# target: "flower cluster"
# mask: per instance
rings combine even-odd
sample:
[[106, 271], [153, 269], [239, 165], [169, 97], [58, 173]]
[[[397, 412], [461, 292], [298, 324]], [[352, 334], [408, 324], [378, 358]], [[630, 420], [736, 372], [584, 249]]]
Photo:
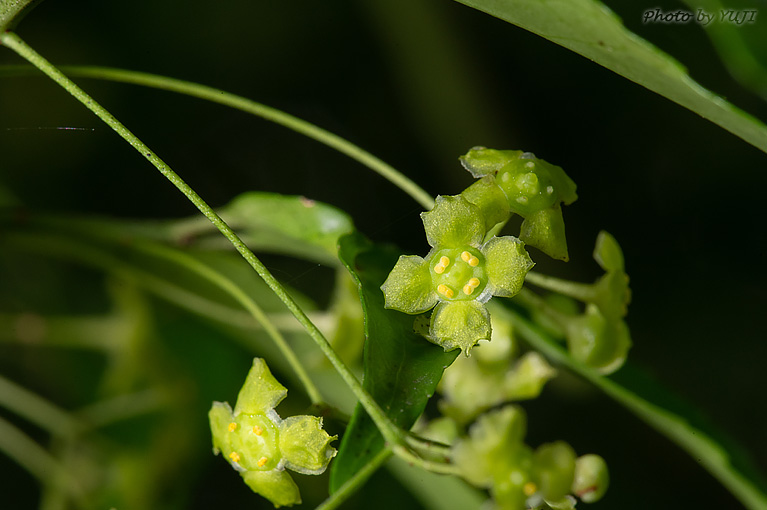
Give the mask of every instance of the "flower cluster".
[[492, 508], [499, 510], [521, 510], [525, 508], [542, 508], [573, 509], [575, 504], [574, 494], [585, 502], [596, 502], [605, 492], [609, 482], [607, 467], [602, 457], [591, 454], [576, 458], [575, 452], [567, 443], [560, 441], [544, 444], [533, 450], [523, 442], [526, 430], [526, 416], [520, 408], [509, 405], [482, 415], [470, 428], [468, 436], [460, 438], [452, 447], [454, 462], [460, 467], [462, 476], [473, 485], [489, 489], [493, 500]]

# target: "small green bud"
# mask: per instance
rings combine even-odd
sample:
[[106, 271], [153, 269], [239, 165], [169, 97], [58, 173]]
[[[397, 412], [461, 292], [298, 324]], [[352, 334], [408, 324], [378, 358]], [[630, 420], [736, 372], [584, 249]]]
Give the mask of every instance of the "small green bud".
[[605, 493], [609, 485], [609, 476], [607, 464], [602, 457], [594, 454], [589, 454], [580, 457], [576, 460], [574, 480], [572, 486], [571, 491], [583, 501], [586, 503], [592, 503], [601, 499]]
[[562, 441], [541, 445], [535, 452], [533, 458], [533, 480], [544, 500], [557, 501], [563, 499], [570, 491], [574, 478], [576, 455], [571, 446]]
[[572, 320], [569, 325], [567, 335], [568, 348], [573, 357], [587, 365], [596, 368], [602, 373], [607, 374], [614, 372], [624, 363], [632, 343], [627, 325], [622, 319], [605, 317], [597, 306], [593, 304], [588, 304], [586, 309], [586, 313]]

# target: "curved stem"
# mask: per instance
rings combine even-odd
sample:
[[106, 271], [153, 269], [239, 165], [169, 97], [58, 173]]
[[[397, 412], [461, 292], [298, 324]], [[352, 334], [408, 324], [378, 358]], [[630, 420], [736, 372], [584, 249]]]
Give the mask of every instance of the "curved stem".
[[[144, 86], [183, 94], [234, 108], [275, 123], [315, 140], [357, 161], [380, 175], [402, 190], [427, 210], [433, 207], [434, 199], [422, 188], [405, 175], [372, 154], [335, 134], [292, 115], [249, 99], [219, 89], [196, 83], [148, 73], [121, 69], [92, 66], [63, 66], [59, 69], [70, 76], [106, 80]], [[21, 69], [8, 66], [9, 71], [18, 73]]]
[[594, 300], [596, 295], [595, 289], [593, 284], [586, 284], [557, 278], [532, 271], [526, 274], [525, 280], [533, 285], [577, 299], [584, 302], [590, 302]]
[[0, 406], [10, 410], [32, 422], [55, 435], [69, 436], [74, 434], [79, 430], [83, 429], [83, 424], [79, 422], [68, 413], [34, 393], [5, 378], [0, 375]]
[[391, 450], [387, 449], [383, 449], [350, 479], [318, 506], [314, 510], [333, 510], [346, 501], [352, 494], [359, 489], [392, 454]]
[[392, 423], [377, 403], [364, 389], [361, 383], [335, 352], [328, 341], [321, 332], [309, 319], [301, 308], [276, 279], [237, 235], [193, 189], [145, 144], [104, 108], [54, 66], [29, 46], [16, 34], [12, 32], [0, 33], [0, 43], [13, 50], [43, 72], [89, 109], [98, 117], [115, 131], [145, 158], [198, 208], [232, 244], [240, 254], [280, 299], [305, 329], [357, 397], [387, 441], [392, 444], [402, 444], [402, 431]]

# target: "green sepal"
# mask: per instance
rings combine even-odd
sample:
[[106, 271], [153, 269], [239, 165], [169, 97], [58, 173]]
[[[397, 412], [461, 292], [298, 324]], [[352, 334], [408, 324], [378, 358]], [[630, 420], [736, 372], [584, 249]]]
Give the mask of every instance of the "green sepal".
[[330, 461], [338, 452], [328, 444], [338, 436], [330, 436], [322, 427], [322, 419], [314, 416], [302, 415], [285, 418], [280, 425], [279, 448], [285, 462], [285, 466], [294, 471], [305, 474], [320, 474], [325, 471]]
[[603, 497], [609, 485], [609, 471], [606, 463], [601, 456], [593, 454], [589, 454], [580, 457], [576, 460], [574, 480], [570, 490], [583, 501], [587, 503], [595, 502]]
[[526, 274], [535, 265], [525, 249], [525, 244], [517, 238], [510, 236], [494, 237], [483, 246], [481, 250], [485, 257], [485, 270], [488, 276], [490, 288], [493, 295], [503, 297], [511, 297], [517, 294], [522, 288]]
[[461, 194], [465, 199], [479, 208], [482, 213], [485, 220], [485, 230], [488, 231], [497, 224], [508, 220], [511, 213], [506, 195], [497, 184], [494, 175], [486, 175], [464, 190]]
[[431, 247], [452, 248], [467, 246], [479, 247], [485, 235], [485, 220], [479, 208], [459, 195], [457, 196], [438, 196], [434, 208], [427, 212], [421, 214], [428, 243]]
[[290, 475], [283, 470], [274, 470], [270, 471], [242, 471], [241, 475], [246, 484], [255, 492], [261, 495], [270, 501], [275, 507], [286, 506], [291, 506], [302, 502], [299, 489]]
[[516, 400], [533, 399], [538, 397], [546, 383], [551, 379], [556, 376], [557, 372], [540, 354], [534, 351], [530, 351], [521, 356], [507, 376], [503, 383], [504, 395], [509, 400]]
[[536, 449], [533, 458], [533, 479], [540, 493], [545, 500], [558, 501], [564, 498], [570, 491], [574, 478], [576, 455], [571, 446], [561, 440], [556, 442], [545, 444]]
[[402, 255], [399, 259], [381, 287], [385, 300], [385, 308], [393, 309], [410, 314], [420, 314], [432, 308], [438, 302], [438, 297], [432, 286], [432, 280], [427, 262], [419, 256], [406, 256]]
[[518, 159], [523, 153], [523, 151], [515, 150], [496, 150], [479, 146], [471, 149], [465, 155], [458, 157], [461, 163], [473, 176], [477, 178], [493, 174], [514, 159]]
[[556, 204], [553, 206], [528, 215], [521, 225], [520, 239], [526, 243], [539, 249], [552, 258], [568, 262], [569, 258], [565, 233], [565, 227], [560, 206]]
[[568, 348], [572, 356], [579, 361], [589, 366], [597, 369], [604, 374], [612, 373], [622, 366], [632, 343], [628, 327], [624, 321], [618, 318], [605, 317], [597, 306], [593, 304], [588, 304], [585, 314], [572, 320], [568, 328], [567, 336]]
[[[497, 482], [508, 478], [513, 470], [525, 475], [531, 467], [531, 450], [522, 442], [526, 432], [526, 418], [523, 410], [515, 406], [506, 406], [480, 416], [469, 430], [469, 436], [456, 441], [452, 449], [454, 462], [464, 479], [478, 487], [489, 488]], [[526, 480], [519, 484], [521, 488]]]
[[432, 315], [430, 329], [430, 340], [434, 343], [443, 347], [446, 352], [459, 347], [467, 357], [472, 347], [481, 340], [491, 338], [491, 323], [489, 313], [484, 305], [476, 301], [457, 301], [455, 302], [441, 302], [435, 309]]
[[260, 358], [254, 358], [253, 364], [239, 393], [234, 410], [235, 417], [241, 413], [254, 414], [264, 413], [268, 410], [277, 406], [287, 395], [287, 389], [277, 381], [271, 373], [265, 361]]

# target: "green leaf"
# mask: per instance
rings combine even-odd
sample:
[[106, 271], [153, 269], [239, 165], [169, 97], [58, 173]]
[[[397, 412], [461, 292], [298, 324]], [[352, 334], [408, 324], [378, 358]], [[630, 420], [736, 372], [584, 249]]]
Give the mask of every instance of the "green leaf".
[[703, 116], [763, 151], [767, 152], [767, 127], [762, 122], [709, 91], [690, 78], [683, 66], [671, 57], [654, 46], [626, 29], [619, 18], [603, 4], [594, 0], [456, 0], [464, 4], [521, 27], [575, 52]]
[[[380, 286], [396, 262], [399, 252], [393, 248], [375, 245], [356, 232], [340, 239], [339, 257], [358, 283], [365, 319], [364, 386], [393, 421], [402, 428], [409, 429], [424, 409], [428, 400], [433, 394], [444, 369], [454, 361], [458, 351], [447, 353], [415, 333], [413, 329], [414, 317], [392, 310], [386, 310]], [[335, 492], [353, 475], [384, 448], [384, 440], [362, 407], [358, 404], [342, 440], [337, 457], [331, 466], [330, 491]]]
[[[248, 192], [238, 196], [218, 211], [222, 218], [234, 229], [240, 232], [242, 239], [255, 250], [262, 250], [288, 254], [325, 263], [335, 263], [338, 238], [352, 231], [353, 225], [348, 215], [332, 206], [303, 197], [261, 192]], [[200, 218], [200, 226], [206, 229], [211, 229], [204, 218]], [[217, 242], [220, 236], [215, 236]]]

